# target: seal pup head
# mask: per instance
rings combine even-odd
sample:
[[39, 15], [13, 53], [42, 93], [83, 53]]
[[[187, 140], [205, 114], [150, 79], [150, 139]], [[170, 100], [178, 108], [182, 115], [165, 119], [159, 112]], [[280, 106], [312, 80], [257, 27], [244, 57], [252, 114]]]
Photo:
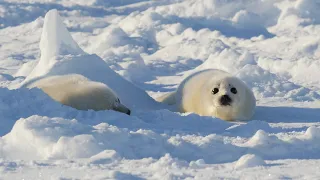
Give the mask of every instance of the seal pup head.
[[121, 103], [119, 98], [117, 98], [113, 104], [113, 110], [124, 113], [128, 115], [129, 115], [131, 114], [131, 110], [124, 105], [122, 104]]
[[209, 98], [209, 103], [206, 105], [209, 105], [209, 111], [211, 111], [212, 115], [221, 119], [231, 121], [238, 117], [238, 114], [241, 110], [241, 106], [245, 106], [246, 94], [247, 89], [246, 88], [243, 82], [236, 78], [231, 76], [227, 77], [222, 77], [213, 81], [211, 81], [210, 85], [207, 87], [209, 88], [207, 93], [210, 93], [211, 98]]

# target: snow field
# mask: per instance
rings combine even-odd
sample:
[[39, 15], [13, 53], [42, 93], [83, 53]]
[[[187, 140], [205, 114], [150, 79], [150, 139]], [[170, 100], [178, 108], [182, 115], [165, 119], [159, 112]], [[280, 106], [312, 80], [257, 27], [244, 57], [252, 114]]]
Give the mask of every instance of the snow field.
[[[317, 0], [271, 1], [170, 0], [160, 1], [102, 1], [98, 0], [82, 1], [4, 0], [0, 5], [0, 115], [0, 178], [11, 179], [197, 179], [319, 179], [320, 126], [319, 81], [319, 11], [320, 5]], [[157, 103], [149, 95], [156, 97], [165, 92], [173, 91], [184, 77], [195, 71], [208, 68], [217, 68], [230, 72], [244, 81], [254, 91], [258, 105], [254, 119], [246, 123], [222, 121], [212, 117], [202, 117], [191, 113], [182, 114], [170, 112], [167, 107]], [[38, 78], [69, 73], [77, 73], [99, 82], [105, 83], [117, 92], [124, 104], [133, 109], [132, 117], [113, 111], [79, 111], [55, 102], [40, 90], [23, 88]]]

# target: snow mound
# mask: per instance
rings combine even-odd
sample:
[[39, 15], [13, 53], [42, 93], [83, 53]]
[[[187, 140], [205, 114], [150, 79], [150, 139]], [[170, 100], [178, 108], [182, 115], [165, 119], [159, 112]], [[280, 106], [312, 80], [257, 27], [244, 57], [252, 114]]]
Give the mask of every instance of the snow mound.
[[102, 30], [101, 29], [102, 33], [95, 37], [91, 39], [93, 45], [90, 47], [93, 49], [92, 52], [95, 51], [104, 51], [112, 47], [119, 46], [123, 46], [127, 44], [130, 44], [130, 39], [126, 33], [119, 27], [112, 25], [111, 25], [106, 28]]
[[[15, 123], [10, 133], [6, 134], [0, 142], [4, 144], [0, 148], [3, 153], [0, 157], [8, 159], [13, 159], [17, 158], [26, 160], [39, 159], [61, 159], [90, 158], [88, 161], [95, 164], [106, 163], [110, 160], [118, 160], [122, 157], [129, 159], [152, 157], [159, 158], [167, 152], [177, 157], [189, 160], [199, 159], [199, 154], [194, 152], [203, 151], [210, 162], [215, 161], [224, 161], [231, 157], [221, 157], [218, 159], [214, 158], [211, 148], [214, 144], [221, 146], [218, 151], [232, 146], [228, 145], [224, 145], [220, 139], [214, 136], [194, 136], [168, 136], [157, 133], [150, 130], [142, 129], [134, 131], [130, 131], [126, 128], [120, 128], [101, 122], [95, 125], [91, 125], [86, 122], [95, 121], [87, 117], [80, 121], [75, 119], [55, 118], [51, 118], [43, 116], [34, 115], [27, 118], [21, 118]], [[191, 139], [198, 139], [194, 142], [190, 142]], [[202, 147], [196, 144], [203, 144]]]
[[[9, 90], [6, 88], [0, 88], [1, 95], [0, 98], [0, 103], [1, 101], [0, 107], [1, 111], [0, 112], [0, 116], [2, 117], [3, 123], [0, 124], [0, 131], [1, 135], [4, 135], [10, 131], [16, 120], [22, 117], [28, 117], [32, 115], [36, 112], [39, 114], [46, 114], [55, 113], [62, 115], [61, 112], [58, 111], [61, 110], [61, 105], [53, 101], [50, 97], [45, 94], [40, 90], [35, 89], [30, 91], [25, 89]], [[14, 109], [16, 111], [11, 111]]]
[[217, 31], [212, 32], [208, 29], [204, 29], [197, 31], [193, 30], [192, 28], [182, 29], [180, 33], [177, 34], [171, 33], [173, 27], [176, 28], [177, 24], [169, 25], [163, 30], [159, 32], [156, 36], [157, 40], [161, 46], [165, 47], [160, 49], [149, 57], [151, 59], [163, 60], [172, 62], [173, 61], [178, 61], [183, 58], [188, 59], [207, 59], [211, 54], [215, 54], [219, 53], [229, 46], [220, 40], [218, 37], [220, 33]]
[[248, 154], [241, 156], [241, 158], [236, 162], [235, 167], [236, 169], [251, 168], [249, 167], [264, 166], [266, 164], [262, 158], [256, 155], [252, 154]]
[[319, 1], [315, 0], [298, 0], [293, 7], [290, 7], [284, 10], [281, 15], [279, 19], [278, 24], [279, 25], [285, 21], [291, 22], [287, 25], [295, 26], [299, 25], [306, 26], [313, 24], [319, 24], [320, 22], [320, 13], [318, 10], [320, 7]]
[[311, 140], [319, 140], [320, 138], [320, 128], [317, 128], [313, 126], [312, 126], [308, 128], [304, 135], [305, 138]]
[[190, 167], [195, 167], [193, 168], [204, 166], [206, 164], [204, 160], [202, 159], [200, 159], [196, 161], [191, 161], [189, 164]]
[[16, 77], [20, 76], [27, 77], [32, 71], [36, 66], [38, 63], [38, 61], [34, 60], [33, 61], [29, 61], [23, 64], [20, 68], [15, 74], [14, 76]]
[[[24, 157], [18, 157], [23, 159], [27, 158], [34, 159], [39, 159], [45, 157], [47, 158], [51, 156], [51, 154], [57, 154], [57, 156], [64, 157], [84, 156], [88, 154], [92, 151], [94, 151], [94, 147], [88, 149], [84, 149], [77, 145], [77, 144], [85, 146], [86, 145], [95, 145], [90, 143], [90, 136], [85, 135], [81, 135], [77, 136], [73, 139], [64, 138], [60, 138], [59, 135], [69, 136], [76, 135], [76, 131], [84, 131], [86, 128], [86, 126], [82, 126], [74, 120], [65, 120], [61, 118], [51, 118], [36, 116], [32, 116], [26, 119], [21, 119], [16, 122], [12, 129], [10, 133], [3, 137], [4, 142], [10, 142], [10, 146], [7, 146], [5, 150], [8, 152], [7, 157], [12, 157], [12, 158], [18, 154], [17, 151], [25, 151]], [[10, 155], [13, 151], [17, 154]], [[57, 142], [58, 143], [54, 146], [53, 142]], [[65, 153], [64, 156], [61, 154]]]
[[245, 0], [240, 2], [236, 1], [230, 1], [226, 4], [221, 1], [217, 0], [208, 1], [204, 0], [189, 0], [178, 3], [174, 5], [157, 7], [155, 10], [158, 14], [165, 14], [164, 17], [169, 21], [177, 21], [197, 29], [200, 29], [208, 27], [212, 30], [217, 30], [223, 33], [224, 35], [229, 36], [245, 38], [261, 35], [262, 34], [268, 37], [272, 37], [272, 34], [267, 31], [265, 27], [276, 23], [280, 12], [272, 3], [263, 1], [255, 1]]
[[144, 81], [151, 78], [145, 76], [146, 73], [149, 74], [151, 73], [147, 67], [144, 61], [140, 55], [146, 48], [147, 50], [146, 44], [142, 43], [139, 38], [131, 37], [119, 27], [114, 25], [111, 25], [99, 31], [103, 32], [97, 36], [90, 39], [91, 47], [87, 50], [90, 52], [94, 52], [102, 56], [108, 65], [121, 66], [115, 68], [123, 77], [130, 81]]
[[254, 136], [250, 138], [246, 144], [251, 147], [258, 147], [256, 146], [263, 147], [268, 146], [276, 143], [281, 141], [276, 137], [274, 136], [269, 136], [266, 132], [262, 130], [258, 130]]
[[89, 163], [94, 164], [102, 164], [111, 163], [117, 160], [121, 160], [121, 157], [116, 151], [112, 150], [105, 150], [101, 152], [91, 157], [90, 156]]
[[215, 68], [230, 72], [237, 72], [246, 65], [256, 65], [256, 61], [253, 55], [246, 51], [246, 52], [241, 53], [229, 48], [225, 48], [220, 52], [218, 52], [212, 55], [210, 55], [206, 61], [198, 67], [195, 69], [200, 70], [211, 68]]
[[[236, 76], [244, 81], [248, 85], [252, 88], [258, 100], [259, 98], [266, 97], [283, 97], [299, 101], [304, 101], [308, 100], [311, 101], [316, 99], [320, 97], [317, 92], [299, 85], [297, 85], [274, 74], [267, 71], [256, 65], [251, 65], [246, 65], [237, 72]], [[233, 70], [228, 72], [234, 72]]]
[[54, 9], [55, 10], [50, 10], [45, 16], [43, 28], [41, 38], [40, 44], [41, 56], [41, 61], [44, 65], [45, 66], [50, 63], [51, 59], [52, 58], [59, 55], [76, 55], [85, 53], [82, 50], [74, 40], [63, 23], [62, 19], [61, 18], [58, 13], [58, 11]]
[[[271, 132], [275, 131], [267, 122], [263, 121], [256, 120], [252, 120], [244, 124], [239, 125], [235, 125], [227, 129], [227, 132], [232, 134], [235, 135], [239, 135], [247, 137], [250, 137], [257, 133], [258, 131], [262, 129], [267, 132]], [[262, 133], [263, 135], [263, 132]]]
[[137, 109], [157, 109], [165, 107], [155, 101], [145, 92], [126, 80], [109, 68], [107, 64], [102, 59], [96, 55], [91, 55], [84, 53], [73, 39], [62, 22], [57, 10], [50, 10], [46, 16], [40, 45], [41, 53], [41, 59], [31, 73], [21, 85], [23, 87], [27, 87], [33, 82], [44, 77], [48, 76], [70, 74], [79, 74], [84, 76], [91, 80], [101, 82], [106, 84], [117, 93], [120, 99], [130, 108], [134, 110]]

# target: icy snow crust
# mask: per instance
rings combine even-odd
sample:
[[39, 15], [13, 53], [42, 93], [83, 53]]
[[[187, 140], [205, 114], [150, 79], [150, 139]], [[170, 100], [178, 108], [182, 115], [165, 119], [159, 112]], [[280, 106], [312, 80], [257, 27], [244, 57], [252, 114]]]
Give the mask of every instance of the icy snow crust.
[[[316, 0], [280, 1], [240, 0], [164, 0], [160, 1], [144, 0], [126, 0], [120, 1], [86, 0], [3, 0], [0, 4], [0, 179], [222, 179], [319, 179], [320, 137], [320, 105], [319, 101], [320, 79], [320, 37], [320, 3]], [[229, 72], [243, 80], [254, 91], [258, 106], [252, 121], [231, 123], [212, 117], [203, 117], [190, 113], [181, 114], [172, 112], [152, 99], [175, 89], [182, 79], [193, 72], [214, 67]], [[92, 80], [104, 83], [117, 92], [122, 102], [134, 111], [131, 116], [113, 111], [80, 111], [57, 103], [39, 89], [24, 88], [43, 77], [70, 73], [80, 74]]]

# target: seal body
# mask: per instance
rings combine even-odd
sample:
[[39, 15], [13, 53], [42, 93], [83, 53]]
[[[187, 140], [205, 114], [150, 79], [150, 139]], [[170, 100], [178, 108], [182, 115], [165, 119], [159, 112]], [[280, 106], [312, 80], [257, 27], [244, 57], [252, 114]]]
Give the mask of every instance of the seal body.
[[75, 108], [79, 110], [88, 110], [90, 109], [98, 111], [101, 110], [114, 110], [128, 114], [130, 114], [130, 110], [125, 106], [121, 104], [119, 99], [115, 92], [106, 85], [102, 83], [98, 82], [92, 81], [81, 75], [75, 74], [67, 74], [69, 75], [54, 76], [46, 77], [36, 81], [29, 85], [28, 88], [40, 88], [53, 99], [58, 102], [65, 105]]
[[193, 74], [189, 76], [181, 82], [176, 91], [165, 95], [159, 98], [158, 101], [171, 105], [175, 105], [179, 112], [192, 112], [204, 116], [213, 116], [227, 121], [244, 120], [249, 120], [253, 115], [256, 104], [256, 100], [252, 91], [244, 82], [228, 73], [220, 70], [212, 69], [204, 70]]

